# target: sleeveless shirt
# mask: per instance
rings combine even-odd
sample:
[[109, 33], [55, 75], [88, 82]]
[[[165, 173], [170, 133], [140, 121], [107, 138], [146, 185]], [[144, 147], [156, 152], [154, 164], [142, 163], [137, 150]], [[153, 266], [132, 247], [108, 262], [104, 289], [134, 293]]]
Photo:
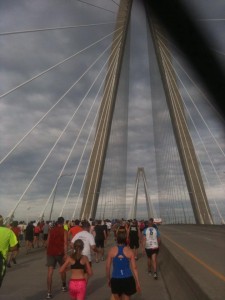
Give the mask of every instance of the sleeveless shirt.
[[125, 246], [118, 246], [118, 251], [117, 255], [113, 258], [113, 267], [112, 278], [127, 278], [133, 276], [130, 267], [130, 263], [128, 258], [124, 255], [123, 250]]
[[64, 229], [65, 228], [58, 226], [51, 228], [49, 235], [50, 233], [47, 250], [47, 255], [53, 256], [64, 255]]
[[81, 257], [80, 259], [75, 261], [75, 263], [71, 265], [71, 269], [79, 269], [84, 270], [85, 269], [85, 265], [84, 265], [80, 263]]
[[130, 240], [138, 240], [138, 226], [136, 225], [131, 225], [130, 228], [129, 236]]

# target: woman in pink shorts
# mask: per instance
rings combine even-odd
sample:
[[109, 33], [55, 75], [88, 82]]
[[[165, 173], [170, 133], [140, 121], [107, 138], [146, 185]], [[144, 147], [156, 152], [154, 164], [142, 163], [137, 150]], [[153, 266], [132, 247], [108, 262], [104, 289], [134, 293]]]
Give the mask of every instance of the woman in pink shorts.
[[83, 240], [79, 239], [75, 241], [74, 246], [74, 253], [70, 256], [68, 256], [64, 264], [61, 266], [59, 271], [63, 273], [66, 270], [71, 270], [71, 277], [69, 283], [69, 290], [70, 296], [72, 300], [85, 300], [87, 281], [87, 275], [90, 276], [92, 275], [92, 270], [89, 261], [87, 257], [81, 254], [84, 246]]

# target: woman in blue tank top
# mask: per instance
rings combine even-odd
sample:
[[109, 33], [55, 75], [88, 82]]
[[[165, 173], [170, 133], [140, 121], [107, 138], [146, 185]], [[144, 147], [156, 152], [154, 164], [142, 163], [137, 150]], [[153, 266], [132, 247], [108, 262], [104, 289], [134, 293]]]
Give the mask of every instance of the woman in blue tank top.
[[[106, 271], [107, 275], [108, 283], [111, 288], [112, 293], [114, 297], [114, 299], [118, 300], [123, 298], [125, 300], [129, 300], [131, 295], [135, 294], [136, 292], [140, 292], [140, 285], [138, 276], [138, 272], [135, 259], [134, 254], [130, 248], [126, 246], [126, 237], [127, 239], [126, 233], [122, 232], [118, 232], [117, 239], [117, 245], [111, 248], [108, 253], [106, 264]], [[111, 266], [113, 266], [113, 269], [111, 273]]]

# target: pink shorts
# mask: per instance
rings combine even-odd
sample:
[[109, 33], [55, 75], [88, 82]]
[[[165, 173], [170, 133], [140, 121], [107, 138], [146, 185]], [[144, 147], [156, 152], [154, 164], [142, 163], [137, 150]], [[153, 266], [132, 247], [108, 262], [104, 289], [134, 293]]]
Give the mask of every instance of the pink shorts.
[[82, 278], [83, 279], [70, 279], [69, 284], [69, 292], [71, 299], [76, 299], [83, 300], [85, 299], [86, 291], [86, 285], [87, 287], [86, 279]]

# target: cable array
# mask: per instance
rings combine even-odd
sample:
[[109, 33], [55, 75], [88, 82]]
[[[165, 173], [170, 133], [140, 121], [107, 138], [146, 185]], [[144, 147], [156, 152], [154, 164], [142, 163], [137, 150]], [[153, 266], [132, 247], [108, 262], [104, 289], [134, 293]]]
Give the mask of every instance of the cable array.
[[[20, 133], [7, 141], [7, 147], [2, 147], [0, 162], [0, 172], [3, 179], [5, 170], [11, 170], [11, 175], [1, 184], [0, 191], [6, 193], [9, 198], [17, 179], [13, 173], [17, 166], [16, 161], [23, 160], [27, 153], [26, 163], [20, 170], [21, 183], [11, 205], [8, 220], [24, 211], [40, 219], [56, 218], [61, 215], [69, 219], [79, 218], [85, 184], [95, 141], [100, 130], [99, 124], [106, 128], [106, 121], [110, 111], [111, 96], [108, 92], [116, 81], [117, 60], [121, 39], [122, 21], [115, 20], [121, 2], [117, 0], [109, 0], [100, 6], [91, 1], [76, 0], [78, 7], [90, 12], [98, 11], [108, 17], [107, 22], [99, 20], [84, 24], [57, 26], [32, 26], [15, 30], [5, 30], [0, 33], [0, 40], [28, 36], [35, 40], [38, 35], [48, 34], [53, 36], [63, 32], [65, 39], [68, 33], [81, 29], [86, 30], [95, 29], [102, 33], [79, 50], [74, 50], [68, 54], [60, 53], [60, 59], [51, 60], [51, 65], [42, 65], [38, 71], [34, 69], [32, 75], [24, 75], [12, 82], [12, 86], [0, 94], [0, 111], [4, 115], [5, 106], [10, 105], [11, 113], [17, 115], [16, 101], [26, 97], [27, 101], [20, 108], [24, 115], [17, 118], [24, 120], [24, 129], [19, 131], [20, 127], [12, 118], [8, 117], [7, 122], [8, 128], [15, 127]], [[225, 121], [210, 99], [177, 47], [156, 27], [155, 35], [161, 55], [173, 108], [177, 119], [183, 118], [185, 122], [178, 130], [182, 132], [183, 126], [188, 128], [195, 150], [214, 223], [225, 224], [225, 175], [224, 165], [225, 155], [223, 126]], [[150, 86], [150, 104], [152, 111], [152, 118], [154, 138], [151, 142], [154, 149], [155, 170], [157, 191], [150, 191], [150, 198], [158, 198], [159, 206], [159, 215], [165, 223], [194, 223], [195, 221], [183, 168], [171, 119], [156, 60], [151, 39], [148, 45], [153, 57], [149, 58]], [[113, 116], [98, 202], [96, 218], [103, 219], [125, 218], [127, 213], [126, 200], [127, 196], [127, 147], [129, 126], [128, 122], [129, 96], [130, 88], [128, 78], [130, 74], [129, 66], [131, 62], [128, 45], [125, 53], [118, 92]], [[58, 80], [54, 85], [54, 99], [47, 99], [45, 91], [48, 82], [58, 77], [64, 84], [58, 90]], [[175, 88], [179, 90], [184, 108], [182, 115], [178, 113]], [[107, 133], [105, 129], [100, 139], [97, 151], [103, 154], [103, 141]], [[38, 111], [38, 100], [45, 96], [45, 110]], [[76, 69], [76, 74], [71, 72], [71, 83], [66, 83], [66, 76], [70, 69]], [[26, 105], [31, 107], [30, 114], [36, 115], [31, 123], [31, 116], [25, 115]], [[198, 22], [217, 22], [225, 19], [198, 19]], [[114, 48], [110, 53], [113, 37], [117, 31], [118, 37]], [[224, 51], [213, 49], [216, 55], [225, 56]], [[108, 100], [100, 110], [101, 102], [106, 96]], [[100, 163], [96, 160], [94, 164], [100, 170]], [[9, 138], [5, 133], [2, 145]], [[31, 90], [39, 84], [36, 94]], [[104, 86], [108, 76], [110, 78], [108, 86]], [[32, 165], [32, 170], [28, 170], [28, 165]], [[187, 169], [192, 180], [191, 170]], [[62, 47], [60, 38], [58, 48]], [[37, 145], [32, 141], [41, 141]], [[146, 141], [150, 142], [147, 134]], [[184, 147], [183, 140], [180, 147]], [[147, 178], [150, 183], [152, 178]], [[97, 175], [93, 173], [92, 178]], [[34, 93], [36, 98], [32, 98]]]

